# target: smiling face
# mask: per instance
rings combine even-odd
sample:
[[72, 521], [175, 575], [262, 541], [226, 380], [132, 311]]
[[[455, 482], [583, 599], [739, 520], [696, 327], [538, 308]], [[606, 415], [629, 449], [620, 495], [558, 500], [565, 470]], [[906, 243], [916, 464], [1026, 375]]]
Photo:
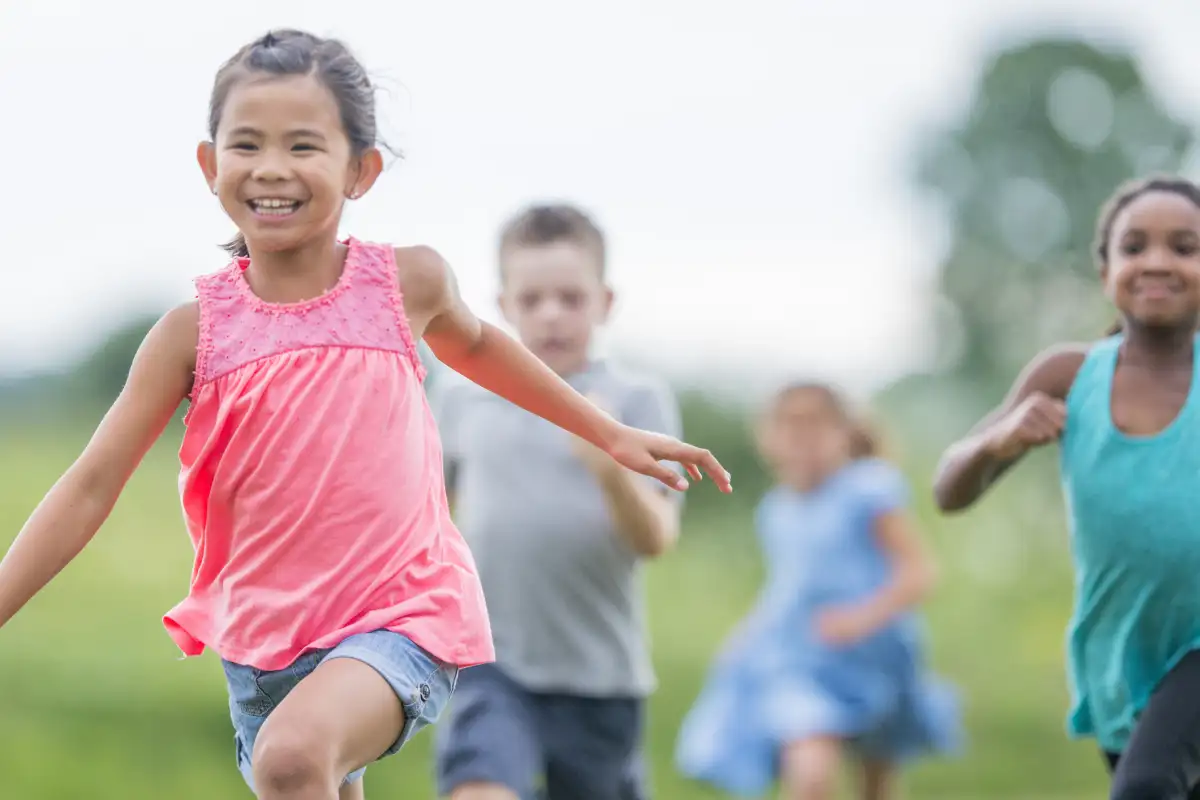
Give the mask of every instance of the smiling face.
[[1106, 292], [1131, 326], [1154, 329], [1194, 328], [1200, 307], [1200, 208], [1189, 198], [1175, 192], [1150, 190], [1132, 200], [1114, 217], [1107, 249], [1108, 259], [1102, 270]]
[[336, 97], [312, 75], [280, 76], [251, 74], [231, 88], [225, 100], [213, 142], [201, 143], [197, 156], [210, 187], [253, 250], [271, 252], [295, 250], [314, 239], [335, 237], [345, 198], [364, 193], [377, 177], [382, 164], [375, 149], [356, 155], [344, 130]]

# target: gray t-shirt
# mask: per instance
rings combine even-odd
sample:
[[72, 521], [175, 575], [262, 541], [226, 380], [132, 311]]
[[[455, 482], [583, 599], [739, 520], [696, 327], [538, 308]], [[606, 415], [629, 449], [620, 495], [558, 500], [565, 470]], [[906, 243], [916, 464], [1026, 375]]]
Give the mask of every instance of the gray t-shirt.
[[[499, 669], [527, 689], [599, 697], [642, 697], [654, 690], [655, 678], [647, 646], [640, 560], [615, 529], [599, 484], [572, 450], [572, 435], [457, 376], [447, 375], [434, 387], [433, 402], [443, 442], [448, 484], [455, 497], [455, 519], [471, 548], [478, 567], [491, 620]], [[679, 410], [672, 394], [663, 383], [619, 370], [605, 362], [593, 362], [584, 372], [567, 379], [578, 392], [597, 395], [619, 421], [642, 429], [680, 436]]]

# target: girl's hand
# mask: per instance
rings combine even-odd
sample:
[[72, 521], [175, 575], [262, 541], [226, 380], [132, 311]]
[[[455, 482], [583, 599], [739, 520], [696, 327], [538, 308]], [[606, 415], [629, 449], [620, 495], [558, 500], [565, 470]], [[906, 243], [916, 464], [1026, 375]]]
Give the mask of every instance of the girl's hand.
[[1011, 460], [1023, 455], [1028, 449], [1053, 442], [1061, 436], [1066, 420], [1066, 407], [1064, 402], [1036, 390], [995, 424], [986, 442], [986, 449], [995, 458], [1001, 460]]
[[619, 424], [607, 448], [608, 455], [618, 463], [636, 472], [655, 478], [670, 488], [683, 491], [688, 488], [688, 481], [659, 461], [668, 461], [680, 464], [691, 478], [699, 481], [706, 472], [715, 482], [719, 490], [726, 494], [732, 491], [729, 474], [709, 451], [682, 442], [672, 437], [654, 433]]
[[872, 614], [865, 608], [853, 606], [838, 606], [821, 611], [817, 617], [817, 632], [819, 637], [828, 644], [838, 646], [853, 644], [866, 638], [876, 631], [877, 623]]

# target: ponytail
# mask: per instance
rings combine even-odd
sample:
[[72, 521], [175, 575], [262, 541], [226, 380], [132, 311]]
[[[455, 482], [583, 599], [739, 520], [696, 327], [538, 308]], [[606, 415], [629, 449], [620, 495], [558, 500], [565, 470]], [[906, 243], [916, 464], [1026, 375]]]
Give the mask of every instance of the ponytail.
[[232, 240], [220, 246], [233, 257], [241, 257], [242, 258], [249, 257], [248, 247], [244, 235], [239, 231]]
[[882, 450], [879, 431], [871, 421], [860, 415], [856, 418], [850, 420], [851, 428], [850, 449], [851, 457], [856, 460], [872, 458], [880, 456]]
[[[798, 382], [786, 386], [777, 393], [773, 402], [776, 407], [790, 395], [797, 392], [816, 392], [827, 402], [831, 412], [848, 427], [850, 457], [855, 460], [883, 457], [884, 448], [881, 434], [870, 417], [851, 409], [846, 400], [830, 385], [817, 382]], [[760, 438], [760, 449], [769, 454], [770, 449], [766, 438]], [[765, 436], [765, 430], [760, 436]]]
[[1115, 336], [1123, 332], [1123, 321], [1119, 318], [1113, 322], [1105, 332], [1105, 337], [1110, 337]]

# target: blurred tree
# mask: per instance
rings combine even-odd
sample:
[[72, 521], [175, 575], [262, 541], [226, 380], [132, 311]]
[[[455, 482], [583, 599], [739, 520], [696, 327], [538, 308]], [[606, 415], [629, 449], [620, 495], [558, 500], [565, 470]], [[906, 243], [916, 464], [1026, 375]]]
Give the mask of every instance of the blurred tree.
[[1134, 55], [1120, 50], [1103, 50], [1070, 38], [1046, 38], [1005, 49], [986, 64], [965, 119], [958, 126], [930, 137], [924, 144], [914, 179], [920, 191], [936, 201], [948, 224], [948, 242], [940, 268], [937, 371], [957, 378], [994, 402], [1019, 369], [1040, 348], [1053, 341], [1099, 335], [1112, 317], [1098, 286], [1090, 250], [1098, 209], [1121, 182], [1151, 173], [1178, 170], [1193, 143], [1195, 131], [1172, 116], [1145, 81]]
[[156, 312], [139, 314], [109, 335], [100, 345], [81, 361], [70, 377], [74, 402], [108, 405], [116, 398], [125, 384], [133, 358], [146, 335], [162, 314]]
[[683, 430], [686, 438], [714, 453], [733, 477], [735, 491], [731, 497], [721, 496], [711, 481], [707, 479], [689, 489], [685, 511], [704, 514], [713, 511], [729, 511], [733, 506], [741, 509], [756, 504], [769, 485], [770, 480], [756, 451], [749, 423], [743, 410], [719, 403], [700, 391], [691, 390], [680, 394], [679, 399]]

